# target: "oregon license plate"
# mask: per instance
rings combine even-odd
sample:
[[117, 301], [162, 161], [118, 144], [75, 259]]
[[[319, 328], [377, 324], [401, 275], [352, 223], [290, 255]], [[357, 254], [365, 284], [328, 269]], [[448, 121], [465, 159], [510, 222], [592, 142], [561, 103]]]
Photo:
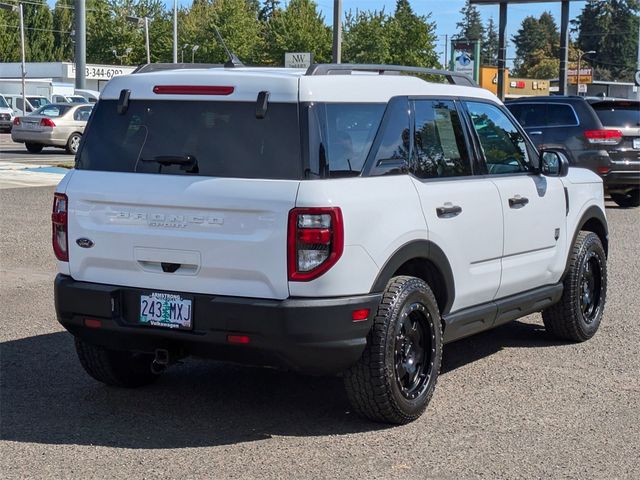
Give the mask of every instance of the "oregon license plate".
[[640, 138], [634, 138], [633, 141], [633, 148], [636, 149], [640, 149]]
[[177, 294], [172, 294], [155, 292], [148, 295], [140, 295], [140, 308], [139, 323], [145, 325], [175, 329], [181, 329], [188, 330], [192, 329], [193, 308], [191, 299], [186, 299]]

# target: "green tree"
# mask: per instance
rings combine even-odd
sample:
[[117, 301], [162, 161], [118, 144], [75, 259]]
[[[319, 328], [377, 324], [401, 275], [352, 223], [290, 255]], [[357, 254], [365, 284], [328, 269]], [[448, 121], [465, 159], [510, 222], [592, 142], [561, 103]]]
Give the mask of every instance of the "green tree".
[[4, 62], [18, 62], [21, 58], [19, 24], [19, 18], [17, 13], [4, 10], [0, 10], [0, 40], [0, 60]]
[[431, 15], [421, 16], [415, 14], [407, 0], [397, 0], [395, 14], [388, 20], [388, 36], [390, 44], [390, 63], [426, 67], [434, 67], [439, 66], [438, 57], [435, 48], [436, 37], [435, 33], [436, 23], [429, 20]]
[[53, 28], [53, 16], [45, 0], [34, 0], [33, 3], [27, 3], [23, 4], [25, 31], [25, 38], [26, 60], [29, 62], [44, 62], [54, 60], [54, 38], [52, 30]]
[[74, 30], [74, 12], [73, 7], [74, 5], [72, 0], [57, 0], [53, 12], [53, 16], [54, 56], [56, 60], [63, 61], [74, 61], [74, 47], [72, 31]]
[[369, 63], [382, 64], [391, 62], [390, 43], [388, 32], [388, 23], [389, 17], [383, 11], [365, 11], [347, 12], [344, 24], [343, 47], [343, 61], [347, 63]]
[[284, 61], [284, 53], [289, 52], [311, 52], [316, 62], [327, 62], [331, 60], [332, 42], [331, 29], [325, 24], [323, 15], [318, 12], [316, 3], [311, 0], [291, 0], [285, 9], [278, 9], [274, 11], [266, 27], [267, 63], [282, 65]]
[[499, 45], [499, 38], [495, 23], [492, 17], [490, 17], [485, 32], [485, 36], [481, 50], [481, 60], [484, 65], [497, 66], [497, 61]]
[[[550, 13], [544, 12], [539, 19], [532, 16], [526, 17], [522, 22], [521, 27], [513, 38], [516, 51], [516, 58], [514, 62], [514, 74], [523, 77], [550, 78], [556, 76], [558, 72], [552, 73], [547, 61], [544, 68], [539, 66], [541, 60], [552, 60], [558, 58], [559, 42], [559, 36], [555, 22]], [[544, 72], [544, 76], [539, 75]]]
[[259, 12], [259, 19], [264, 22], [268, 22], [276, 11], [278, 11], [280, 2], [279, 0], [265, 0], [262, 7]]
[[640, 3], [636, 0], [588, 0], [583, 10], [574, 23], [578, 30], [577, 47], [583, 51], [597, 51], [595, 55], [590, 56], [588, 61], [596, 67], [596, 74], [601, 75], [597, 78], [609, 77], [618, 80], [631, 80], [636, 67], [636, 59], [638, 44], [638, 25], [640, 21]]
[[466, 0], [466, 3], [460, 11], [461, 16], [463, 17], [461, 21], [456, 24], [459, 37], [468, 39], [469, 40], [476, 40], [481, 41], [484, 37], [484, 28], [480, 13], [475, 5], [471, 4], [469, 0]]
[[[199, 45], [197, 56], [198, 61], [208, 63], [223, 63], [227, 61], [228, 57], [215, 32], [214, 26], [217, 27], [228, 48], [234, 53], [245, 63], [255, 63], [260, 61], [263, 48], [262, 27], [253, 6], [245, 0], [195, 0], [190, 10], [183, 12], [182, 17], [181, 45]], [[186, 48], [185, 53], [185, 59], [191, 56], [191, 48]]]

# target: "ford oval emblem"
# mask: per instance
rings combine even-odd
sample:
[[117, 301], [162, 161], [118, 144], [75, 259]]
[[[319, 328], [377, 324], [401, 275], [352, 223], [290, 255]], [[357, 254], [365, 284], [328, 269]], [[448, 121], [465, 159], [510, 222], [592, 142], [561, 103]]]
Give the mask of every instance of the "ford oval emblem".
[[90, 248], [94, 246], [94, 242], [91, 240], [87, 238], [80, 238], [76, 240], [77, 245], [81, 247], [82, 248]]

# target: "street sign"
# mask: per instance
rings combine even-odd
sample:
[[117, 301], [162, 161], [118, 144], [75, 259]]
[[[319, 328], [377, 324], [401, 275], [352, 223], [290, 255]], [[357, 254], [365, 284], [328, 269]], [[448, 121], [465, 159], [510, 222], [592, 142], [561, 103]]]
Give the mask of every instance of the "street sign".
[[580, 83], [578, 86], [578, 93], [587, 93], [587, 84], [585, 83]]
[[479, 82], [480, 60], [480, 42], [475, 40], [471, 40], [455, 38], [451, 40], [451, 67], [453, 71], [464, 74]]
[[640, 86], [640, 70], [636, 71], [634, 78], [636, 86]]
[[296, 53], [285, 53], [285, 68], [308, 68], [311, 66], [313, 59], [312, 53], [308, 52], [300, 52]]

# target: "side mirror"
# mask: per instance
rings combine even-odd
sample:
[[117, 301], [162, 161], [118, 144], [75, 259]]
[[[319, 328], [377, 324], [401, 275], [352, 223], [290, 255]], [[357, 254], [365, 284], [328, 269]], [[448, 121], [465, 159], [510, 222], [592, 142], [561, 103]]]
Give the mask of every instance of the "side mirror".
[[561, 151], [553, 150], [542, 150], [540, 153], [540, 160], [541, 172], [543, 175], [557, 177], [563, 177], [568, 174], [569, 164], [567, 157]]

